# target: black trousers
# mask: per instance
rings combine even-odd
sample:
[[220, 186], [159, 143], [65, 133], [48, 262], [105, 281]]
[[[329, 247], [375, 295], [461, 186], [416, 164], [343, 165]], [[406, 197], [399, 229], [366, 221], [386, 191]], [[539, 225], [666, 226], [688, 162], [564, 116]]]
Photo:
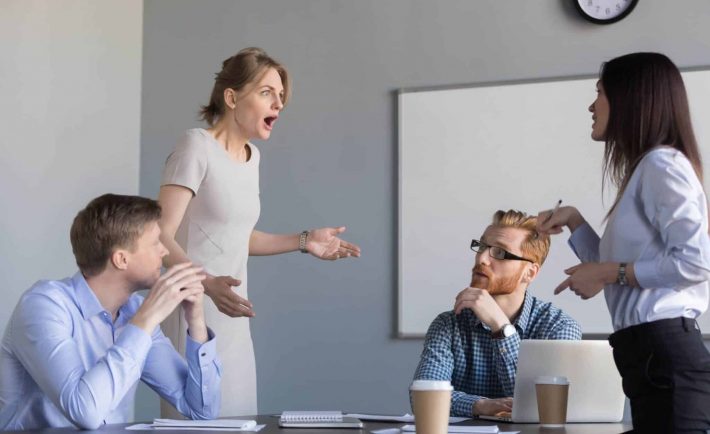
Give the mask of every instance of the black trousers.
[[616, 365], [622, 377], [623, 390], [630, 401], [634, 433], [707, 433], [710, 428], [710, 355], [703, 342], [701, 333], [695, 320], [684, 318], [675, 318], [646, 323], [619, 330], [609, 337]]

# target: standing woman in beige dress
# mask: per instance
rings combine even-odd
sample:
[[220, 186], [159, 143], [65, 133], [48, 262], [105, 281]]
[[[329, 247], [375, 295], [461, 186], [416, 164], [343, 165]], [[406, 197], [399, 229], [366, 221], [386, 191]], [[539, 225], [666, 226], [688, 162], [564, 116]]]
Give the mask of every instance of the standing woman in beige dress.
[[[161, 240], [171, 253], [165, 259], [166, 266], [189, 261], [202, 265], [208, 274], [202, 285], [213, 303], [204, 303], [207, 322], [218, 337], [218, 352], [223, 365], [221, 415], [226, 416], [257, 414], [255, 359], [248, 318], [254, 316], [253, 306], [247, 299], [247, 261], [249, 255], [272, 255], [300, 250], [321, 259], [333, 260], [360, 255], [360, 248], [337, 237], [345, 228], [324, 228], [287, 235], [265, 233], [254, 229], [260, 213], [259, 184], [259, 150], [251, 143], [251, 139], [267, 140], [290, 94], [290, 82], [285, 68], [259, 48], [246, 48], [223, 62], [223, 68], [216, 76], [209, 104], [202, 107], [201, 115], [210, 127], [189, 129], [167, 160], [161, 182], [159, 201], [163, 209], [160, 225], [162, 230]], [[184, 320], [179, 309], [162, 326], [178, 349], [184, 350], [185, 334]], [[162, 415], [170, 415], [171, 409], [162, 403]]]

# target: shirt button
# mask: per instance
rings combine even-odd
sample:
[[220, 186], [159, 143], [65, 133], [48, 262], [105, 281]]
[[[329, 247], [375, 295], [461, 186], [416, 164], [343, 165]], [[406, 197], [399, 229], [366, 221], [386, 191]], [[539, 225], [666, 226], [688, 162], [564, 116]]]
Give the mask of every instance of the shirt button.
[[503, 354], [507, 353], [506, 352], [506, 349], [505, 348], [501, 348], [500, 352]]

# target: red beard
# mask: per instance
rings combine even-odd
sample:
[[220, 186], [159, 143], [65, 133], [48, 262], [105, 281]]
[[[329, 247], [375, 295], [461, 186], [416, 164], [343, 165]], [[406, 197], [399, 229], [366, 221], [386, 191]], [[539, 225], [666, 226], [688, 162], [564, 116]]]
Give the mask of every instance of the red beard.
[[[486, 290], [492, 295], [499, 295], [510, 294], [516, 290], [523, 272], [523, 268], [515, 275], [507, 277], [491, 277], [491, 270], [478, 265], [476, 265], [473, 270], [472, 279], [470, 285], [472, 287]], [[485, 275], [478, 274], [476, 273], [481, 273]]]

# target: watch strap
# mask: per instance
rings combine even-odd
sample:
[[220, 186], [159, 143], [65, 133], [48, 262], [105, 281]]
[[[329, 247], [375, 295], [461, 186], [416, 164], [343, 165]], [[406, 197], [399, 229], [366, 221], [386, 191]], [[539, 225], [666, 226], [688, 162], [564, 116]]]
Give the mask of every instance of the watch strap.
[[309, 231], [305, 230], [300, 233], [299, 238], [299, 249], [301, 253], [308, 253], [308, 250], [306, 249], [306, 245], [308, 234], [309, 236]]
[[627, 263], [622, 263], [619, 264], [619, 265], [617, 277], [617, 282], [619, 285], [626, 286], [628, 285], [628, 278], [626, 272]]

